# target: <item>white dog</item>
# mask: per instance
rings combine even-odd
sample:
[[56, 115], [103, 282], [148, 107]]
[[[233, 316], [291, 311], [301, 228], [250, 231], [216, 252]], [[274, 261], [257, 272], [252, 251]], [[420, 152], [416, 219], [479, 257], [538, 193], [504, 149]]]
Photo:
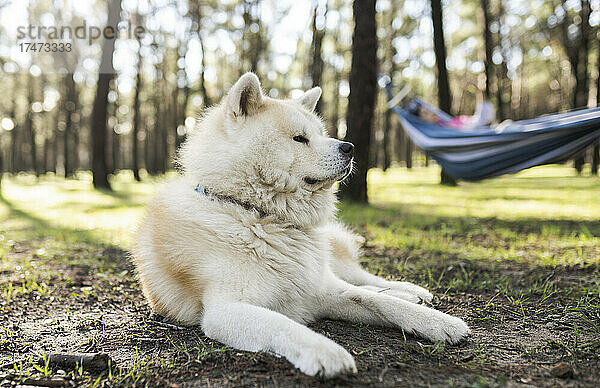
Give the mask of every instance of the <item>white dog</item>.
[[147, 214], [139, 229], [136, 246], [133, 253], [143, 291], [154, 311], [184, 324], [199, 324], [208, 337], [241, 350], [274, 352], [285, 357], [305, 374], [329, 377], [344, 373], [356, 373], [353, 357], [338, 344], [306, 327], [306, 323], [325, 318], [396, 327], [433, 341], [459, 342], [468, 335], [469, 329], [463, 320], [418, 304], [433, 299], [429, 291], [410, 283], [388, 281], [365, 272], [357, 262], [359, 238], [335, 221], [334, 183], [345, 178], [352, 169], [352, 144], [327, 137], [323, 122], [312, 112], [322, 92], [314, 87], [297, 100], [276, 100], [263, 95], [258, 78], [251, 72], [240, 78], [223, 101], [204, 115], [180, 152], [181, 177], [163, 186], [148, 207]]

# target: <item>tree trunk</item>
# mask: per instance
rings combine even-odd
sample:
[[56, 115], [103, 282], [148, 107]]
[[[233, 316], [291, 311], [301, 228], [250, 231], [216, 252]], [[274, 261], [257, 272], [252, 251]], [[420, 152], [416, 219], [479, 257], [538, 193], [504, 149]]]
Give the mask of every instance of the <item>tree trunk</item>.
[[[156, 108], [155, 124], [153, 129], [154, 139], [153, 138], [154, 154], [154, 165], [153, 169], [154, 173], [159, 173], [163, 172], [162, 169], [165, 149], [163, 145], [164, 119], [166, 108], [165, 104], [166, 100], [165, 89], [164, 85], [165, 81], [164, 78], [160, 78], [161, 71], [158, 63], [155, 69], [158, 81], [156, 87], [156, 94], [157, 100], [155, 104]], [[163, 62], [167, 59], [163, 57]]]
[[[154, 154], [153, 161], [154, 161], [153, 170], [154, 174], [159, 174], [161, 171], [162, 159], [162, 155], [163, 147], [161, 147], [162, 137], [162, 125], [163, 123], [162, 118], [164, 114], [164, 108], [157, 106], [157, 108], [153, 134], [153, 145], [154, 149], [153, 154]], [[161, 97], [158, 101], [162, 101], [162, 96], [162, 92], [157, 92]]]
[[[121, 135], [116, 132], [116, 127], [109, 128], [108, 133], [112, 141], [111, 150], [111, 155], [112, 159], [111, 166], [110, 170], [112, 174], [116, 174], [120, 170], [121, 166], [120, 159], [121, 161], [120, 149]], [[110, 105], [109, 113], [109, 117], [116, 117], [119, 102], [117, 101]]]
[[17, 136], [19, 132], [19, 128], [16, 117], [16, 105], [13, 100], [12, 110], [10, 116], [14, 123], [14, 127], [10, 132], [10, 169], [9, 171], [13, 174], [17, 173]]
[[30, 75], [29, 79], [28, 92], [28, 103], [26, 107], [27, 109], [25, 121], [25, 129], [30, 141], [30, 151], [31, 167], [35, 175], [38, 176], [39, 172], [37, 157], [36, 132], [33, 123], [33, 118], [32, 105], [34, 98], [33, 92], [35, 88], [34, 77]]
[[600, 162], [600, 145], [596, 144], [592, 149], [592, 159], [591, 174], [594, 175], [598, 175], [599, 168]]
[[58, 151], [60, 146], [59, 141], [58, 128], [61, 121], [61, 115], [59, 110], [54, 116], [54, 121], [52, 127], [53, 128], [52, 132], [53, 136], [52, 149], [53, 158], [52, 156], [52, 169], [55, 174], [58, 172], [58, 157], [59, 153]]
[[206, 63], [205, 56], [205, 50], [202, 37], [200, 31], [198, 31], [198, 37], [200, 44], [202, 52], [202, 56], [201, 63], [202, 69], [200, 73], [200, 90], [202, 97], [203, 106], [208, 107], [212, 105], [212, 101], [208, 94], [206, 87], [205, 74]]
[[138, 39], [139, 46], [138, 57], [135, 91], [133, 105], [133, 111], [134, 115], [133, 119], [132, 140], [132, 167], [135, 180], [140, 181], [139, 169], [140, 171], [139, 162], [139, 139], [138, 139], [140, 131], [140, 93], [142, 85], [141, 76], [142, 67], [141, 44], [140, 40]]
[[[319, 0], [314, 0], [314, 8], [312, 22], [312, 33], [313, 33], [311, 45], [311, 52], [312, 56], [310, 70], [311, 75], [312, 87], [318, 86], [322, 86], [323, 65], [322, 52], [322, 45], [325, 34], [325, 19], [322, 26], [317, 26], [317, 21], [319, 9]], [[315, 108], [315, 113], [319, 114], [323, 112], [322, 103], [323, 98], [320, 98]], [[322, 16], [324, 20], [327, 13], [327, 4], [325, 3], [325, 9]]]
[[160, 120], [161, 111], [160, 106], [161, 97], [159, 88], [155, 88], [154, 103], [155, 108], [154, 115], [154, 119], [152, 125], [152, 131], [147, 135], [150, 135], [149, 141], [148, 152], [149, 169], [147, 170], [152, 174], [157, 174], [159, 169], [159, 152], [160, 154], [159, 146], [160, 138], [159, 131], [161, 123]]
[[332, 137], [338, 138], [339, 118], [340, 112], [339, 103], [340, 93], [339, 95], [340, 76], [338, 71], [334, 67], [333, 72], [333, 93], [331, 101], [331, 112], [330, 125], [331, 127], [329, 132]]
[[588, 65], [590, 29], [589, 21], [591, 10], [589, 0], [580, 0], [581, 4], [581, 9], [580, 13], [581, 17], [580, 30], [580, 35], [579, 44], [576, 53], [578, 60], [576, 66], [573, 70], [576, 80], [573, 108], [587, 107], [588, 103], [589, 88], [588, 85]]
[[183, 140], [183, 136], [179, 136], [177, 130], [180, 124], [183, 125], [185, 118], [180, 112], [181, 108], [179, 100], [179, 97], [182, 91], [176, 81], [172, 94], [172, 99], [171, 120], [173, 127], [173, 133], [175, 144], [175, 155]]
[[491, 94], [491, 82], [493, 75], [493, 64], [492, 59], [493, 45], [492, 34], [490, 30], [491, 18], [490, 10], [489, 5], [489, 0], [481, 0], [481, 6], [483, 11], [484, 23], [484, 35], [485, 57], [484, 61], [486, 81], [485, 82], [485, 95], [487, 100], [490, 100]]
[[438, 97], [438, 102], [440, 109], [447, 113], [451, 113], [451, 99], [450, 90], [446, 60], [447, 56], [443, 28], [443, 18], [441, 0], [431, 0], [431, 7], [434, 35], [434, 50], [436, 58], [437, 77]]
[[73, 114], [76, 106], [75, 101], [76, 97], [75, 92], [75, 86], [73, 78], [73, 74], [67, 74], [64, 76], [65, 92], [65, 101], [63, 105], [63, 111], [65, 115], [65, 127], [63, 133], [63, 156], [64, 176], [68, 177], [72, 175], [74, 170], [69, 148], [70, 136], [74, 133], [73, 122]]
[[[258, 63], [262, 54], [264, 47], [262, 27], [259, 19], [256, 18], [256, 14], [260, 14], [260, 0], [242, 0], [244, 26], [242, 40], [241, 45], [242, 43], [243, 62], [248, 58], [248, 63], [246, 66], [242, 66], [240, 70], [244, 72], [248, 70], [258, 74]], [[256, 32], [250, 31], [253, 24], [259, 25]]]
[[[434, 50], [436, 58], [438, 98], [438, 104], [441, 110], [447, 113], [451, 114], [451, 98], [446, 59], [447, 55], [443, 29], [443, 13], [441, 0], [430, 0], [434, 33]], [[452, 177], [450, 177], [442, 168], [441, 177], [441, 184], [457, 184]]]
[[[199, 77], [199, 91], [202, 97], [202, 102], [204, 107], [209, 107], [212, 103], [206, 88], [205, 77], [206, 59], [204, 41], [201, 30], [202, 20], [202, 14], [200, 6], [200, 2], [194, 2], [189, 3], [189, 15], [192, 21], [192, 30], [195, 30], [202, 54], [201, 63], [201, 69]], [[184, 115], [185, 111], [186, 106], [184, 106]]]
[[392, 133], [392, 114], [390, 109], [386, 109], [384, 120], [384, 131], [383, 144], [384, 150], [383, 170], [386, 171], [391, 165], [392, 158], [393, 152], [393, 143], [391, 139], [393, 138]]
[[[599, 28], [596, 34], [597, 42], [597, 68], [596, 103], [599, 108], [600, 106], [600, 30]], [[592, 174], [597, 175], [599, 170], [600, 160], [600, 144], [596, 144], [593, 149], [592, 164]]]
[[[580, 0], [581, 8], [580, 14], [581, 16], [579, 45], [575, 55], [578, 57], [576, 66], [573, 70], [576, 80], [574, 95], [574, 101], [573, 108], [587, 107], [588, 101], [588, 64], [590, 28], [589, 21], [591, 9], [589, 0]], [[585, 162], [585, 151], [581, 156], [575, 159], [574, 166], [579, 174], [582, 172]]]
[[347, 185], [342, 185], [341, 194], [342, 198], [364, 203], [368, 203], [367, 188], [367, 168], [369, 161], [369, 150], [376, 93], [377, 81], [377, 48], [375, 0], [354, 0], [353, 6], [354, 30], [352, 48], [352, 60], [350, 76], [350, 92], [347, 113], [347, 140], [355, 144], [356, 173], [351, 183]]
[[[503, 2], [505, 0], [500, 0], [498, 3], [498, 12], [497, 19], [500, 26], [497, 33], [498, 41], [502, 54], [502, 62], [495, 67], [496, 71], [496, 89], [498, 109], [498, 119], [502, 121], [510, 117], [510, 102], [512, 99], [512, 89], [510, 80], [508, 76], [508, 51], [504, 44], [501, 32], [503, 22], [504, 24], [505, 12]], [[509, 94], [505, 99], [504, 95], [505, 90]]]
[[[397, 2], [392, 2], [389, 14], [387, 34], [386, 49], [385, 62], [386, 60], [387, 71], [391, 85], [393, 85], [394, 75], [397, 69], [394, 60], [395, 50], [393, 45], [393, 41], [396, 35], [396, 31], [393, 27], [393, 22], [397, 12]], [[392, 123], [392, 112], [390, 108], [389, 110], [385, 104], [384, 129], [383, 148], [384, 154], [383, 167], [384, 171], [390, 167], [394, 153], [394, 140], [393, 142], [395, 132]]]
[[4, 157], [2, 152], [0, 152], [0, 198], [2, 198], [2, 180], [4, 173], [5, 169], [4, 162]]
[[50, 152], [50, 138], [46, 136], [44, 139], [43, 148], [42, 147], [43, 152], [42, 159], [43, 163], [42, 164], [42, 173], [45, 174], [49, 172], [49, 168], [50, 164], [49, 162]]
[[[171, 123], [169, 119], [171, 103], [168, 98], [170, 94], [169, 89], [168, 81], [163, 78], [163, 98], [164, 108], [161, 117], [160, 134], [161, 132], [160, 144], [162, 145], [161, 150], [161, 156], [159, 169], [162, 174], [166, 173], [168, 168], [169, 156], [168, 129]], [[163, 74], [168, 74], [168, 65], [166, 57], [163, 63], [164, 66], [162, 70]]]
[[145, 167], [148, 173], [152, 175], [156, 173], [156, 158], [155, 141], [158, 118], [157, 116], [159, 112], [157, 106], [158, 102], [158, 98], [155, 94], [152, 101], [155, 108], [153, 117], [154, 117], [152, 121], [146, 121], [146, 134], [144, 151], [145, 157]]
[[413, 165], [413, 145], [411, 140], [408, 134], [404, 133], [405, 144], [406, 150], [405, 148], [406, 161], [405, 159], [407, 169], [412, 169]]
[[72, 113], [69, 105], [70, 102], [67, 83], [68, 83], [67, 79], [69, 76], [69, 74], [65, 74], [65, 95], [62, 111], [63, 110], [65, 121], [64, 130], [63, 128], [62, 137], [63, 169], [65, 179], [68, 175], [68, 170], [70, 169], [69, 156], [68, 138], [69, 138], [68, 134], [70, 130], [71, 124]]
[[[336, 69], [335, 62], [330, 64], [333, 75], [333, 86], [331, 102], [331, 110], [330, 127], [331, 125], [330, 134], [333, 137], [338, 138], [338, 132], [340, 116], [340, 95], [339, 90], [341, 78], [341, 74], [342, 69]], [[333, 44], [333, 52], [337, 55], [339, 55], [339, 47], [338, 34], [336, 29], [332, 34]]]
[[47, 142], [47, 161], [46, 172], [51, 172], [56, 174], [56, 149], [55, 144], [58, 140], [56, 129], [57, 118], [59, 115], [58, 109], [57, 111], [53, 111], [47, 112], [46, 116], [47, 130], [48, 135]]
[[[115, 43], [115, 39], [104, 39], [102, 50], [102, 55], [97, 86], [96, 94], [93, 105], [92, 118], [92, 165], [93, 183], [95, 188], [111, 190], [108, 180], [108, 174], [106, 150], [107, 118], [107, 113], [108, 95], [114, 71], [112, 61]], [[108, 0], [108, 16], [107, 25], [116, 26], [118, 22], [120, 14], [120, 0]]]

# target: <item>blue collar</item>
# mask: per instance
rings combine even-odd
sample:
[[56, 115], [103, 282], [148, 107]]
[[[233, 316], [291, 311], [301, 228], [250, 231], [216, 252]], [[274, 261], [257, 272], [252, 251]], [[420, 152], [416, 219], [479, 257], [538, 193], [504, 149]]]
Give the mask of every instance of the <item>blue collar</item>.
[[198, 184], [194, 189], [194, 191], [201, 194], [202, 195], [206, 195], [206, 191], [204, 185]]
[[239, 201], [233, 197], [216, 193], [211, 191], [208, 191], [204, 185], [198, 184], [194, 189], [194, 191], [204, 196], [209, 197], [215, 200], [219, 200], [223, 202], [227, 202], [235, 204], [242, 207], [247, 210], [255, 211], [259, 214], [261, 218], [266, 216], [269, 214], [258, 207], [253, 205], [249, 203]]

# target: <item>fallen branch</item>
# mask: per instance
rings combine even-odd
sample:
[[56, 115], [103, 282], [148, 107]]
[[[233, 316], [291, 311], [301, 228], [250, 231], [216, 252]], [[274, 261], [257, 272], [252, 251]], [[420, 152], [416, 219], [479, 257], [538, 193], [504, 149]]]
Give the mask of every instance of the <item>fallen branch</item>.
[[78, 368], [83, 368], [84, 371], [100, 372], [107, 370], [112, 362], [109, 356], [103, 353], [47, 353], [45, 357], [39, 360], [38, 363], [43, 363], [48, 362], [49, 366], [55, 368], [59, 368], [65, 370], [74, 370]]
[[51, 378], [39, 379], [29, 378], [23, 381], [23, 384], [30, 386], [51, 387], [64, 387], [69, 385], [69, 381], [62, 377], [53, 377]]
[[[109, 364], [114, 365], [108, 354], [96, 353], [48, 353], [36, 359], [36, 364], [44, 366], [47, 363], [49, 367], [54, 369], [73, 370], [82, 367], [84, 371], [99, 372], [106, 371], [109, 367]], [[24, 366], [27, 362], [31, 362], [31, 359], [24, 359], [16, 361], [0, 364], [0, 370], [7, 368], [11, 368], [23, 362]]]

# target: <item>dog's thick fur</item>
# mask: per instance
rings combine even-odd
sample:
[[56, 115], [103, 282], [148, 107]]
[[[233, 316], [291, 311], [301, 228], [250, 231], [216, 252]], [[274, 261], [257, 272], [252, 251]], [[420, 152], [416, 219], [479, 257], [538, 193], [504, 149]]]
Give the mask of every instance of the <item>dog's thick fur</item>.
[[433, 297], [426, 289], [409, 283], [388, 281], [365, 272], [356, 261], [359, 254], [360, 239], [335, 220], [334, 183], [348, 175], [352, 162], [348, 149], [339, 149], [342, 142], [327, 137], [322, 121], [312, 112], [322, 92], [318, 87], [310, 90], [297, 100], [275, 100], [263, 95], [258, 78], [249, 72], [239, 79], [222, 103], [206, 113], [182, 148], [180, 155], [181, 177], [163, 186], [148, 207], [147, 215], [140, 226], [133, 254], [144, 293], [154, 311], [184, 324], [200, 324], [207, 336], [237, 349], [275, 352], [285, 357], [305, 374], [329, 376], [356, 372], [355, 362], [347, 350], [303, 325], [321, 317], [397, 327], [432, 341], [460, 342], [470, 331], [462, 320], [419, 304]]

